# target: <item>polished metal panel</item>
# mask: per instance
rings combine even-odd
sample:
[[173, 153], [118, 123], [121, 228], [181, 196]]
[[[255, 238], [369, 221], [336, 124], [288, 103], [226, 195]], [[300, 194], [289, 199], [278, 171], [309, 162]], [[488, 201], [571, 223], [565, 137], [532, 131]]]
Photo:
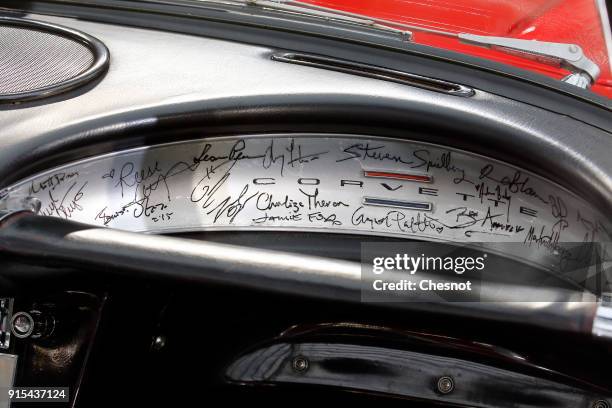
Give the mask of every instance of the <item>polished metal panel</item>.
[[[56, 168], [17, 183], [3, 192], [2, 207], [20, 209], [24, 200], [40, 199], [40, 214], [133, 231], [162, 232], [245, 229], [300, 230], [387, 235], [420, 239], [471, 242], [522, 242], [528, 247], [556, 251], [558, 242], [606, 241], [610, 230], [607, 220], [585, 201], [551, 182], [506, 164], [455, 149], [430, 144], [350, 135], [255, 136], [197, 140], [131, 149], [84, 160]], [[380, 206], [363, 206], [364, 197], [431, 203], [431, 212]], [[432, 183], [365, 177], [364, 171], [391, 172], [415, 172], [432, 176]]]

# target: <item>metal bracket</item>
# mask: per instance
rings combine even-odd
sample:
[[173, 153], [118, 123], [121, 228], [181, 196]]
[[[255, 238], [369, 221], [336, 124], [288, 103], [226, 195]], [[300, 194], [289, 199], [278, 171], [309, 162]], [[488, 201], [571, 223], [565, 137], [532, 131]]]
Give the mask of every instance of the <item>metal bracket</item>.
[[529, 57], [537, 61], [548, 64], [556, 64], [572, 72], [573, 73], [562, 79], [563, 81], [585, 89], [591, 86], [597, 79], [600, 73], [600, 69], [593, 61], [586, 57], [581, 47], [575, 44], [546, 42], [534, 40], [527, 40], [502, 37], [482, 36], [463, 33], [457, 34], [461, 42], [488, 48], [499, 48], [505, 52], [516, 53], [523, 57]]

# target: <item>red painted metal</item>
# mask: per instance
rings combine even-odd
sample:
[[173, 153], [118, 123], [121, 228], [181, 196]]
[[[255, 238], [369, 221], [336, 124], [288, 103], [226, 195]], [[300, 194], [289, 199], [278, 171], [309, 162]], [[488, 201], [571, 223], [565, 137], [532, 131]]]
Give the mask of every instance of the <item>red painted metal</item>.
[[420, 182], [425, 182], [427, 183], [432, 182], [432, 177], [429, 175], [416, 174], [400, 173], [389, 172], [375, 171], [364, 171], [364, 177], [376, 178], [395, 179], [400, 180]]
[[[580, 45], [587, 56], [600, 66], [601, 74], [598, 80], [590, 90], [612, 99], [612, 75], [610, 61], [605, 42], [603, 27], [596, 0], [463, 0], [459, 1], [445, 0], [301, 0], [304, 2], [398, 22], [457, 33], [462, 32], [483, 35], [499, 36], [555, 42], [572, 43]], [[418, 43], [452, 50], [508, 64], [560, 79], [569, 73], [563, 69], [490, 49], [464, 44], [455, 39], [414, 30], [414, 41]]]

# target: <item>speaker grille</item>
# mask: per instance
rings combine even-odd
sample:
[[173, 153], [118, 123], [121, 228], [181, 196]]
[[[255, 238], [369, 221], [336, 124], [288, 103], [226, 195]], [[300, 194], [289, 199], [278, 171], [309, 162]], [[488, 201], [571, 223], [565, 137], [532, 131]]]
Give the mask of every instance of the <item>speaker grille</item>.
[[108, 64], [108, 52], [100, 42], [85, 34], [50, 24], [22, 19], [0, 18], [0, 101], [21, 101], [53, 95], [71, 89], [84, 83], [96, 76]]
[[0, 26], [0, 89], [1, 94], [11, 94], [20, 93], [54, 85], [75, 77], [82, 73], [91, 66], [94, 60], [94, 56], [91, 50], [85, 46], [73, 40], [45, 32], [18, 27]]

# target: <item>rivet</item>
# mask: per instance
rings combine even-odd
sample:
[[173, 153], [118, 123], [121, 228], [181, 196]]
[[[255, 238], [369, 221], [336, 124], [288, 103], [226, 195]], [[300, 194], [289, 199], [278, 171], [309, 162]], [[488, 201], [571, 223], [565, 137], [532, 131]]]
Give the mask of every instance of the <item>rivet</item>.
[[309, 363], [308, 359], [302, 356], [298, 356], [293, 359], [292, 364], [292, 368], [297, 372], [303, 372], [307, 371], [309, 367]]
[[156, 335], [158, 336], [154, 336], [151, 345], [151, 350], [155, 351], [159, 351], [164, 348], [166, 344], [166, 340], [165, 336], [161, 335]]
[[451, 393], [454, 389], [455, 388], [455, 384], [453, 378], [449, 376], [443, 376], [438, 379], [437, 384], [437, 390], [442, 394], [447, 394]]

